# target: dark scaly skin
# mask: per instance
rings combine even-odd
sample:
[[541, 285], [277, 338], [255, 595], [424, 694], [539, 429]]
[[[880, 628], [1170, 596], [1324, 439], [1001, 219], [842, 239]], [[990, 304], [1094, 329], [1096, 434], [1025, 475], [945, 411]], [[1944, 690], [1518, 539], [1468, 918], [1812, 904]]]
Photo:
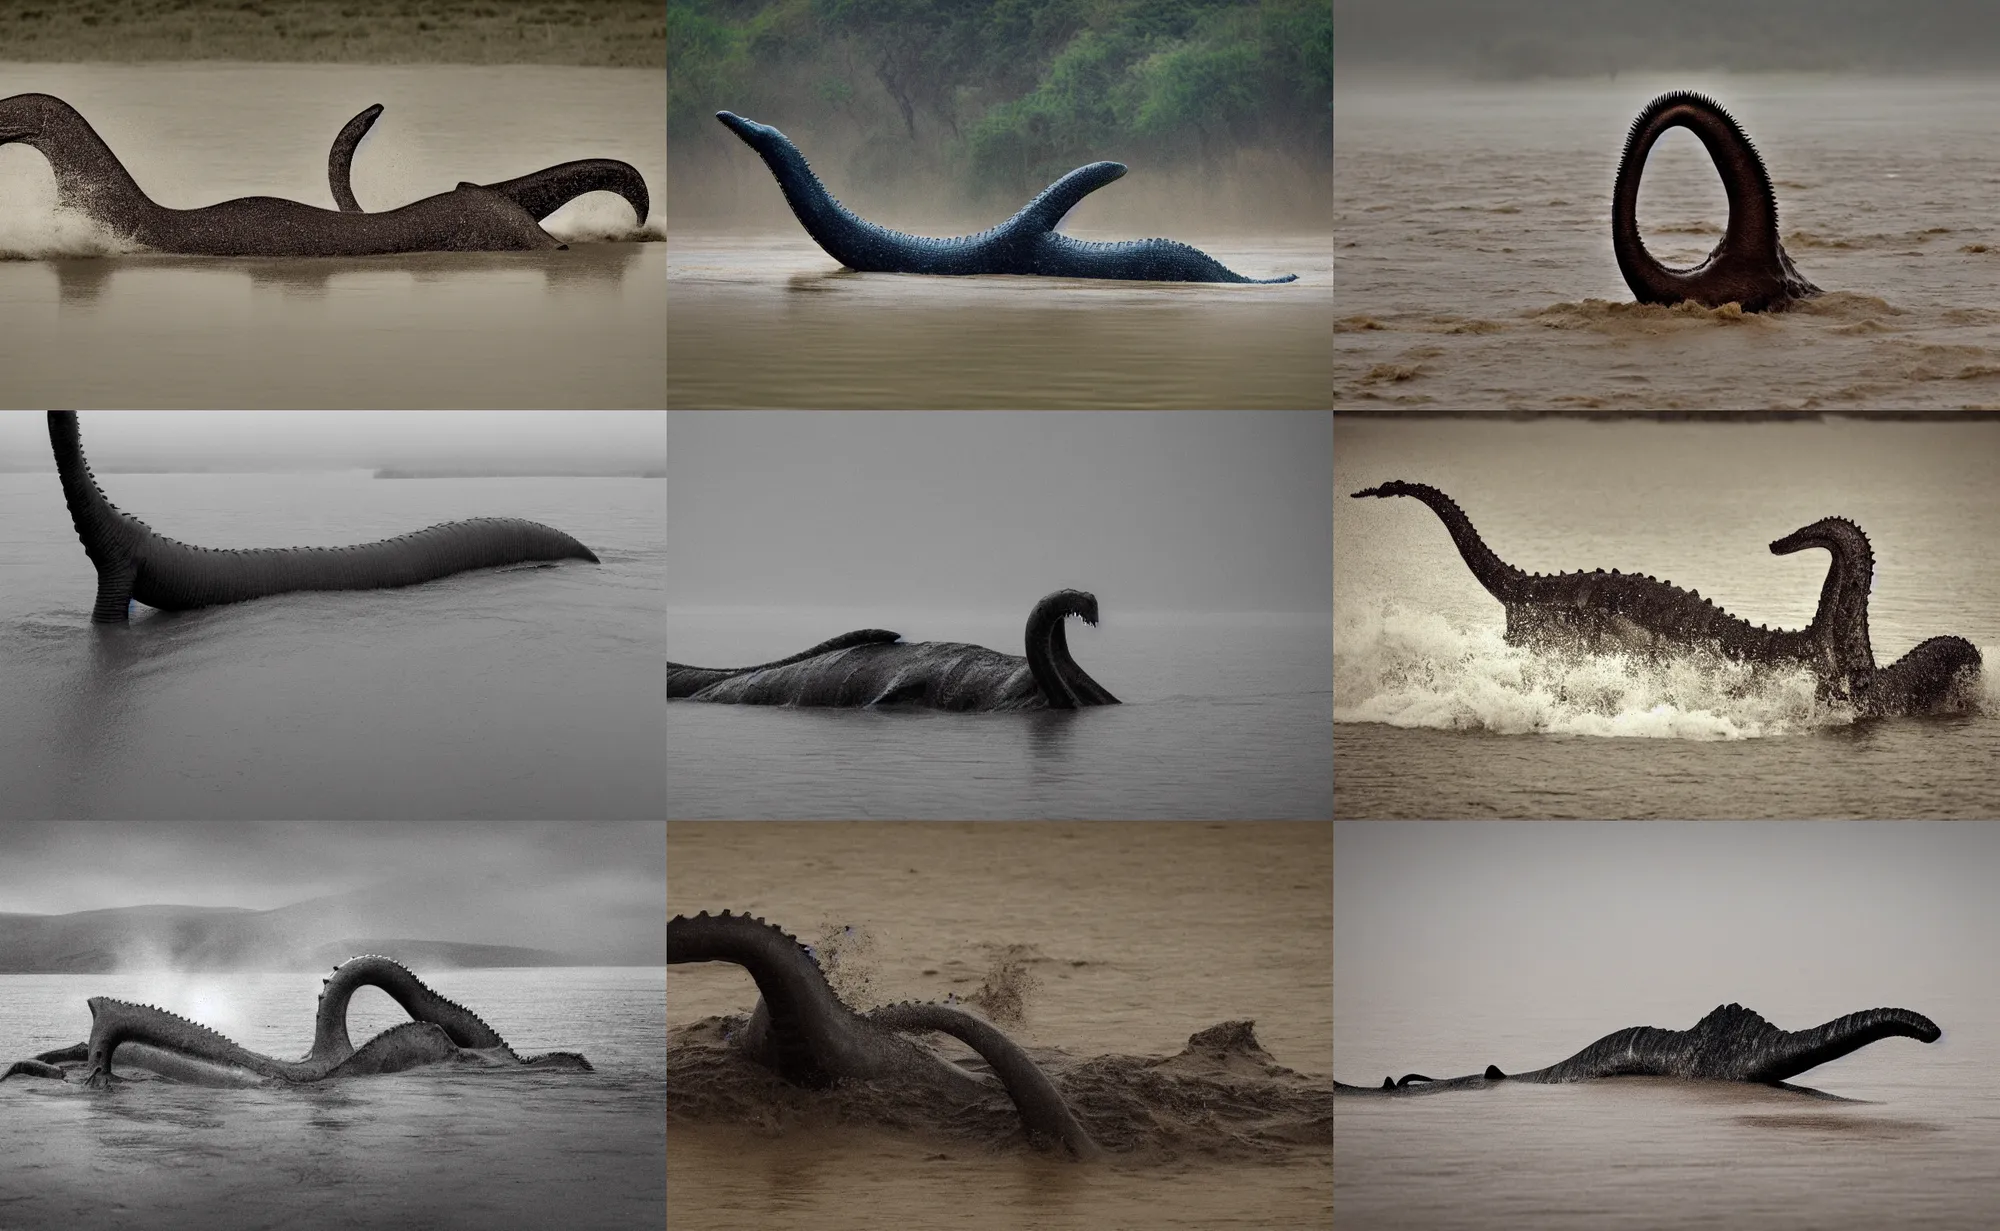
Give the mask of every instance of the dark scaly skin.
[[373, 214], [332, 211], [277, 197], [244, 197], [190, 210], [169, 209], [152, 201], [87, 121], [64, 101], [46, 94], [19, 94], [0, 101], [0, 144], [19, 142], [39, 150], [49, 161], [56, 178], [59, 205], [80, 211], [108, 229], [155, 251], [188, 255], [297, 257], [366, 255], [434, 251], [502, 251], [556, 249], [564, 246], [537, 225], [537, 218], [502, 191], [468, 183], [393, 210]]
[[[636, 224], [643, 225], [649, 213], [649, 192], [637, 169], [620, 160], [598, 158], [565, 162], [510, 180], [478, 186], [513, 201], [537, 221], [544, 219], [570, 200], [591, 191], [611, 191], [625, 198], [635, 211]], [[381, 104], [374, 104], [355, 116], [338, 133], [329, 151], [328, 168], [329, 187], [341, 213], [364, 213], [351, 188], [351, 165], [357, 147], [384, 110]]]
[[[560, 1052], [523, 1059], [497, 1033], [474, 1012], [436, 993], [398, 961], [367, 954], [336, 967], [320, 993], [311, 1050], [298, 1061], [281, 1061], [246, 1049], [209, 1028], [162, 1009], [103, 997], [88, 1000], [94, 1022], [88, 1042], [13, 1064], [0, 1079], [17, 1075], [65, 1079], [79, 1060], [84, 1083], [99, 1089], [114, 1081], [113, 1060], [155, 1069], [175, 1078], [219, 1084], [300, 1083], [397, 1072], [421, 1065], [460, 1061], [488, 1065], [591, 1070], [589, 1063], [576, 1053]], [[414, 1021], [388, 1030], [356, 1049], [346, 1031], [347, 1008], [353, 993], [366, 985], [384, 990], [410, 1013]]]
[[1486, 546], [1469, 519], [1450, 496], [1425, 484], [1394, 481], [1354, 493], [1352, 498], [1406, 496], [1420, 500], [1440, 517], [1475, 577], [1506, 608], [1508, 642], [1541, 648], [1667, 652], [1711, 650], [1732, 660], [1776, 666], [1804, 666], [1816, 672], [1823, 697], [1849, 702], [1864, 716], [1953, 712], [1969, 704], [1982, 660], [1978, 649], [1960, 637], [1930, 638], [1887, 669], [1876, 669], [1868, 632], [1868, 601], [1874, 563], [1866, 534], [1845, 518], [1822, 519], [1770, 544], [1773, 555], [1820, 547], [1830, 552], [1831, 562], [1812, 624], [1798, 631], [1753, 626], [1698, 595], [1650, 576], [1602, 571], [1532, 575], [1507, 564]]
[[774, 924], [724, 910], [718, 915], [675, 916], [667, 926], [668, 963], [723, 961], [743, 966], [756, 982], [761, 997], [746, 1026], [732, 1041], [753, 1061], [777, 1072], [787, 1083], [823, 1089], [843, 1081], [891, 1078], [924, 1082], [947, 1096], [972, 1102], [992, 1092], [990, 1083], [915, 1046], [897, 1031], [943, 1031], [962, 1039], [988, 1062], [1018, 1110], [1030, 1141], [1078, 1159], [1097, 1158], [1100, 1150], [1073, 1116], [1059, 1091], [1027, 1054], [989, 1023], [957, 1008], [905, 1002], [858, 1015], [835, 996], [813, 956], [793, 937]]
[[1439, 1080], [1412, 1073], [1374, 1088], [1334, 1084], [1337, 1094], [1412, 1095], [1458, 1089], [1486, 1088], [1501, 1081], [1556, 1084], [1623, 1076], [1650, 1076], [1692, 1080], [1730, 1081], [1784, 1086], [1787, 1079], [1877, 1041], [1893, 1037], [1910, 1037], [1929, 1044], [1941, 1037], [1941, 1030], [1925, 1016], [1899, 1007], [1858, 1011], [1806, 1031], [1788, 1032], [1776, 1028], [1758, 1014], [1736, 1003], [1718, 1007], [1689, 1030], [1676, 1031], [1636, 1025], [1606, 1036], [1566, 1060], [1543, 1069], [1509, 1075], [1490, 1065], [1483, 1074]]
[[828, 254], [848, 268], [859, 271], [947, 275], [1007, 274], [1187, 282], [1278, 283], [1296, 281], [1296, 274], [1261, 280], [1238, 275], [1193, 246], [1161, 238], [1110, 243], [1080, 241], [1061, 234], [1054, 229], [1085, 195], [1125, 175], [1124, 164], [1102, 160], [1071, 171], [1042, 192], [1007, 222], [976, 235], [946, 238], [916, 236], [880, 227], [853, 214], [828, 193], [795, 145], [778, 129], [723, 111], [716, 117], [764, 159], [803, 227]]
[[[1612, 220], [1614, 251], [1622, 274], [1639, 303], [1671, 305], [1687, 299], [1710, 308], [1733, 302], [1746, 311], [1778, 310], [1822, 291], [1797, 272], [1779, 240], [1775, 195], [1766, 167], [1748, 136], [1721, 106], [1703, 95], [1680, 91], [1659, 95], [1633, 121], [1619, 164], [1614, 189]], [[1722, 240], [1702, 263], [1688, 270], [1666, 267], [1648, 253], [1638, 230], [1635, 205], [1647, 155], [1660, 136], [1673, 127], [1689, 128], [1706, 147], [1721, 177], [1729, 205], [1729, 221]]]
[[967, 643], [931, 642], [895, 644], [898, 635], [881, 630], [857, 630], [778, 662], [747, 668], [704, 668], [667, 664], [668, 695], [706, 702], [802, 706], [863, 706], [908, 704], [955, 711], [1022, 711], [1118, 704], [1118, 700], [1083, 671], [1069, 654], [1061, 623], [1072, 614], [1095, 626], [1098, 619], [1097, 599], [1086, 591], [1062, 590], [1042, 598], [1030, 613], [1025, 634], [1025, 659]]
[[486, 518], [440, 524], [391, 539], [343, 548], [205, 549], [160, 535], [107, 501], [82, 452], [76, 411], [49, 411], [48, 428], [65, 498], [80, 540], [99, 577], [93, 622], [126, 622], [131, 599], [158, 609], [180, 611], [296, 591], [374, 589], [416, 584], [473, 569], [568, 558], [599, 560], [587, 547], [561, 531], [523, 519]]

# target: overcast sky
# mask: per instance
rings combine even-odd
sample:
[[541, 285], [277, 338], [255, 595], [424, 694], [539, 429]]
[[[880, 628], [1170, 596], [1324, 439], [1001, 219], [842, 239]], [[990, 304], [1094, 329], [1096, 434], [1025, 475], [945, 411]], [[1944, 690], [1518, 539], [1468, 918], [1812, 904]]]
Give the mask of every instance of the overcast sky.
[[908, 605], [914, 609], [1024, 610], [1043, 594], [1066, 587], [1089, 590], [1117, 610], [1324, 612], [1331, 607], [1332, 415], [1320, 412], [672, 412], [668, 413], [668, 607]]
[[1672, 3], [1636, 3], [1629, 0], [1334, 0], [1337, 68], [1406, 64], [1460, 69], [1476, 77], [1596, 76], [1628, 69], [1723, 69], [1737, 72], [1986, 69], [2000, 65], [2000, 6], [1985, 0], [1756, 0], [1676, 0]]
[[[292, 470], [413, 467], [579, 470], [615, 472], [660, 471], [665, 451], [663, 411], [83, 411], [79, 416], [85, 452], [99, 474], [120, 470]], [[54, 470], [44, 411], [0, 412], [0, 470]]]
[[[1521, 1015], [1547, 1014], [1552, 1004], [1585, 1003], [1616, 1013], [1618, 1006], [1679, 995], [1697, 1016], [1719, 1002], [1742, 1001], [1791, 1029], [1810, 1024], [1785, 1005], [1818, 1005], [1827, 1015], [1933, 997], [1968, 980], [1990, 978], [1992, 937], [2000, 936], [2000, 825], [1960, 823], [1735, 822], [1483, 823], [1382, 822], [1335, 825], [1335, 995], [1342, 1007], [1434, 1021], [1507, 1002]], [[1693, 1019], [1649, 1023], [1685, 1029]]]
[[665, 822], [520, 824], [496, 822], [169, 822], [17, 822], [0, 830], [0, 913], [59, 913], [143, 905], [229, 906], [263, 910], [394, 882], [407, 884], [409, 900], [435, 894], [452, 934], [426, 938], [563, 947], [609, 931], [665, 926]]

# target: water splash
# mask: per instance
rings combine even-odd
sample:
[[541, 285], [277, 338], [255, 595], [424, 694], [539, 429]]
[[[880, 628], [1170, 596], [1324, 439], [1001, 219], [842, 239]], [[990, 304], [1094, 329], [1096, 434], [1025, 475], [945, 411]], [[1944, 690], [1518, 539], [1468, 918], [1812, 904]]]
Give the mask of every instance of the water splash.
[[1506, 644], [1498, 627], [1459, 628], [1437, 614], [1387, 603], [1347, 608], [1335, 619], [1335, 721], [1522, 734], [1721, 740], [1776, 736], [1853, 722], [1852, 708], [1817, 701], [1815, 676], [1805, 667], [1773, 671], [1702, 654], [1654, 660], [1642, 655], [1549, 654]]

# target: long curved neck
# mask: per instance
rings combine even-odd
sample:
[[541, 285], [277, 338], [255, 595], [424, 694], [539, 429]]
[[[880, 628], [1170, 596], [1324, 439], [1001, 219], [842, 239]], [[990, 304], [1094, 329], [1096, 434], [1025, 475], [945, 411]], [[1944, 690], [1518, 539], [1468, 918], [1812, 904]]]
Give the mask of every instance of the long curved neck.
[[823, 185], [796, 146], [781, 134], [771, 129], [752, 145], [769, 168], [801, 225], [827, 253], [851, 269], [869, 269], [869, 251], [877, 229], [844, 207]]
[[1859, 529], [1844, 522], [1822, 522], [1803, 545], [1823, 547], [1830, 552], [1831, 560], [1815, 615], [1806, 633], [1834, 672], [1854, 686], [1865, 685], [1876, 670], [1868, 628], [1873, 565], [1871, 546]]
[[1695, 95], [1671, 94], [1657, 99], [1635, 119], [1621, 157], [1614, 187], [1612, 224], [1615, 257], [1625, 278], [1643, 303], [1672, 303], [1690, 297], [1694, 271], [1670, 269], [1649, 254], [1639, 233], [1636, 212], [1639, 188], [1649, 151], [1664, 133], [1677, 126], [1691, 130], [1707, 150], [1721, 178], [1729, 206], [1728, 225], [1714, 255], [1775, 264], [1778, 258], [1777, 208], [1767, 170], [1751, 142], [1735, 122], [1713, 102]]
[[730, 962], [746, 968], [758, 987], [768, 1022], [766, 1036], [779, 1071], [792, 1080], [811, 1085], [823, 1085], [834, 1076], [821, 1061], [835, 1044], [836, 1024], [852, 1016], [827, 985], [820, 969], [795, 938], [773, 925], [746, 915], [732, 915], [728, 910], [714, 917], [704, 911], [695, 916], [674, 916], [667, 925], [667, 962], [671, 964], [716, 961]]
[[1443, 522], [1465, 562], [1476, 578], [1494, 597], [1504, 603], [1514, 601], [1525, 575], [1502, 560], [1485, 544], [1468, 517], [1448, 495], [1426, 484], [1392, 481], [1381, 485], [1355, 493], [1353, 498], [1408, 496], [1419, 500], [1431, 508]]
[[104, 225], [141, 238], [147, 225], [162, 208], [149, 199], [110, 148], [83, 117], [65, 104], [44, 105], [39, 113], [40, 131], [23, 141], [40, 151], [48, 160], [56, 178], [59, 205], [81, 211]]
[[305, 1061], [337, 1063], [354, 1053], [345, 1026], [351, 996], [362, 987], [376, 986], [394, 998], [416, 1021], [441, 1025], [457, 1046], [468, 1048], [506, 1047], [504, 1040], [474, 1012], [436, 993], [405, 967], [391, 959], [372, 955], [354, 958], [337, 967], [323, 985], [317, 1008], [313, 1046]]
[[1052, 664], [1067, 684], [1080, 705], [1100, 705], [1119, 704], [1118, 700], [1092, 678], [1075, 662], [1068, 649], [1065, 622], [1058, 620], [1050, 633], [1050, 652]]
[[[1031, 612], [1026, 628], [1025, 649], [1030, 671], [1044, 699], [1051, 709], [1076, 709], [1079, 704], [1078, 697], [1058, 666], [1055, 646], [1062, 622], [1073, 610], [1060, 594], [1042, 599]], [[1066, 642], [1063, 657], [1067, 659]]]
[[594, 158], [561, 163], [517, 177], [483, 186], [515, 202], [539, 221], [546, 218], [574, 198], [595, 191], [609, 191], [626, 199], [635, 212], [635, 225], [644, 225], [650, 206], [649, 191], [637, 169], [621, 160]]
[[[48, 411], [47, 422], [53, 452], [64, 496], [74, 527], [87, 555], [101, 576], [128, 573], [133, 567], [133, 555], [154, 534], [145, 524], [116, 508], [101, 491], [82, 449], [76, 411]], [[92, 620], [99, 622], [116, 622], [128, 619], [128, 602], [101, 586]]]
[[1912, 1037], [1928, 1043], [1940, 1037], [1940, 1030], [1925, 1016], [1900, 1008], [1878, 1008], [1855, 1012], [1805, 1031], [1778, 1032], [1776, 1037], [1768, 1038], [1743, 1058], [1742, 1081], [1780, 1082], [1874, 1042], [1893, 1037]]

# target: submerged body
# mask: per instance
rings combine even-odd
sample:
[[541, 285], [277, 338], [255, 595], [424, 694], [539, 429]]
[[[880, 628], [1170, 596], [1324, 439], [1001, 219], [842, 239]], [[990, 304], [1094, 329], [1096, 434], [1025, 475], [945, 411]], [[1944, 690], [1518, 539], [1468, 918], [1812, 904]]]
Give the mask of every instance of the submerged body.
[[941, 1031], [955, 1036], [982, 1055], [1015, 1105], [1029, 1140], [1079, 1159], [1096, 1158], [1101, 1152], [1073, 1115], [1061, 1093], [1028, 1055], [991, 1024], [957, 1007], [903, 1002], [858, 1015], [832, 992], [815, 958], [792, 936], [771, 923], [726, 911], [719, 914], [676, 915], [667, 925], [667, 963], [722, 961], [740, 965], [752, 975], [760, 993], [758, 1004], [734, 1043], [744, 1054], [794, 1085], [821, 1089], [843, 1081], [894, 1078], [924, 1084], [941, 1097], [971, 1102], [993, 1094], [993, 1083], [915, 1046], [899, 1032]]
[[1842, 518], [1826, 518], [1769, 544], [1773, 555], [1814, 548], [1826, 549], [1832, 558], [1815, 617], [1806, 629], [1790, 630], [1753, 626], [1693, 592], [1652, 577], [1601, 570], [1550, 575], [1528, 574], [1502, 561], [1483, 541], [1464, 512], [1446, 493], [1424, 484], [1394, 481], [1353, 493], [1353, 498], [1410, 496], [1437, 513], [1474, 576], [1506, 609], [1508, 642], [1546, 649], [1658, 653], [1715, 652], [1731, 660], [1776, 667], [1804, 667], [1816, 673], [1823, 697], [1853, 705], [1862, 716], [1946, 713], [1969, 709], [1975, 702], [1982, 655], [1969, 641], [1953, 636], [1929, 638], [1888, 668], [1876, 668], [1869, 637], [1868, 603], [1873, 571], [1872, 549], [1860, 527]]
[[1882, 1039], [1907, 1036], [1929, 1044], [1942, 1034], [1928, 1017], [1899, 1007], [1858, 1011], [1806, 1031], [1786, 1032], [1737, 1003], [1718, 1007], [1689, 1030], [1675, 1031], [1637, 1025], [1605, 1036], [1568, 1059], [1547, 1068], [1509, 1075], [1493, 1065], [1477, 1075], [1438, 1080], [1416, 1074], [1386, 1081], [1379, 1087], [1334, 1086], [1337, 1093], [1349, 1095], [1405, 1095], [1484, 1087], [1503, 1081], [1557, 1084], [1620, 1076], [1651, 1076], [1693, 1080], [1751, 1082], [1785, 1087], [1786, 1079]]
[[19, 94], [0, 101], [0, 144], [15, 142], [34, 147], [48, 159], [55, 176], [59, 206], [84, 213], [100, 225], [144, 247], [166, 253], [215, 256], [353, 256], [434, 251], [503, 251], [553, 249], [565, 246], [539, 226], [535, 209], [569, 188], [617, 187], [598, 169], [573, 174], [558, 168], [489, 187], [463, 182], [458, 187], [379, 214], [329, 210], [278, 197], [245, 197], [187, 210], [161, 206], [146, 195], [106, 143], [78, 112], [60, 99], [44, 94]]
[[948, 275], [1009, 274], [1108, 279], [1239, 283], [1296, 281], [1296, 274], [1257, 280], [1237, 274], [1193, 246], [1162, 238], [1106, 243], [1080, 241], [1061, 234], [1055, 228], [1085, 195], [1123, 176], [1128, 168], [1117, 162], [1096, 162], [1074, 170], [1048, 187], [1008, 221], [977, 235], [943, 238], [917, 236], [884, 228], [856, 216], [828, 193], [795, 145], [778, 129], [723, 111], [716, 117], [764, 159], [801, 224], [824, 251], [845, 266], [856, 271]]
[[1044, 597], [1031, 612], [1025, 633], [1026, 658], [964, 643], [936, 642], [901, 644], [897, 634], [883, 630], [858, 630], [832, 639], [793, 657], [750, 668], [703, 668], [667, 663], [667, 696], [719, 703], [807, 706], [868, 706], [906, 704], [958, 711], [1021, 711], [1115, 704], [1119, 701], [1083, 671], [1069, 654], [1062, 620], [1074, 614], [1095, 626], [1099, 613], [1094, 595], [1066, 589]]
[[574, 558], [598, 562], [590, 549], [560, 530], [522, 519], [485, 518], [441, 524], [395, 538], [351, 547], [214, 550], [192, 546], [159, 534], [107, 501], [83, 453], [76, 411], [49, 411], [47, 423], [63, 491], [77, 533], [99, 577], [92, 619], [96, 622], [125, 622], [133, 600], [158, 609], [180, 611], [296, 591], [394, 588], [433, 580], [467, 570], [530, 562]]
[[[113, 1062], [144, 1068], [174, 1080], [219, 1085], [313, 1082], [355, 1076], [391, 1073], [429, 1064], [465, 1063], [488, 1067], [534, 1067], [588, 1071], [592, 1068], [582, 1056], [564, 1051], [522, 1059], [479, 1015], [437, 994], [400, 963], [386, 957], [367, 955], [345, 961], [325, 980], [316, 1011], [314, 1039], [309, 1054], [296, 1061], [282, 1061], [244, 1048], [213, 1030], [165, 1010], [104, 997], [91, 997], [92, 1029], [88, 1041], [13, 1064], [0, 1078], [22, 1075], [66, 1080], [73, 1077], [99, 1089], [116, 1080]], [[383, 1032], [357, 1049], [349, 1042], [346, 1026], [347, 1007], [354, 992], [367, 985], [382, 989], [409, 1012], [413, 1021]]]
[[[1612, 222], [1614, 253], [1621, 272], [1639, 303], [1669, 305], [1688, 300], [1712, 308], [1735, 302], [1745, 311], [1777, 310], [1822, 292], [1798, 272], [1779, 240], [1777, 208], [1771, 179], [1757, 150], [1737, 122], [1718, 104], [1702, 95], [1676, 90], [1653, 99], [1634, 120], [1621, 156], [1614, 187]], [[1730, 212], [1724, 236], [1703, 262], [1689, 269], [1668, 268], [1647, 252], [1637, 224], [1637, 198], [1647, 156], [1658, 139], [1673, 127], [1686, 127], [1703, 143], [1720, 174]]]

